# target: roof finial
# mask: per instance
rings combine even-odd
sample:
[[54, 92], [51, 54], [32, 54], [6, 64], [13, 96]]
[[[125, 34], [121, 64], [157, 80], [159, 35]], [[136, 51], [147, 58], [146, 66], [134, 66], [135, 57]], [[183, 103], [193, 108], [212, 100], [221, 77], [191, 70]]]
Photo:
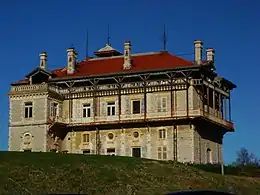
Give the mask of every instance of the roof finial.
[[167, 38], [166, 31], [166, 26], [164, 23], [163, 37], [163, 51], [166, 51]]
[[110, 43], [110, 37], [111, 39], [110, 35], [110, 31], [109, 24], [108, 25], [108, 30], [107, 34], [108, 32], [108, 38], [107, 43], [110, 47], [111, 44]]
[[86, 39], [86, 59], [88, 56], [88, 42], [89, 44], [88, 35], [88, 30], [87, 28]]

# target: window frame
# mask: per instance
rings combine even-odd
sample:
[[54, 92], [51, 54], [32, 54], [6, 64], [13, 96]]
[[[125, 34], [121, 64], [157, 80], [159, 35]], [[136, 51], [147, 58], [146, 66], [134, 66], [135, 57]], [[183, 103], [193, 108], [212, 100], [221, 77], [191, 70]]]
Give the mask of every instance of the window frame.
[[157, 112], [161, 113], [162, 112], [167, 112], [168, 105], [167, 104], [167, 97], [163, 96], [164, 97], [159, 97], [158, 107]]
[[160, 139], [166, 139], [167, 137], [167, 133], [166, 129], [162, 128], [163, 129], [159, 129], [158, 132], [159, 136], [158, 134], [159, 138]]
[[90, 118], [91, 116], [91, 104], [89, 103], [86, 103], [82, 104], [82, 117], [85, 118]]
[[24, 102], [24, 117], [25, 119], [29, 119], [33, 118], [33, 102], [31, 101], [27, 101], [29, 102]]
[[[131, 102], [131, 113], [134, 114], [141, 114], [142, 110], [142, 105], [141, 100], [137, 99], [133, 100]], [[137, 113], [134, 109], [134, 102], [139, 102], [139, 109]]]
[[[90, 143], [90, 134], [88, 133], [83, 133], [82, 136], [82, 143]], [[86, 137], [85, 138], [85, 136], [86, 136]]]
[[167, 160], [168, 155], [167, 154], [167, 147], [165, 146], [159, 146], [157, 149], [158, 158], [157, 156], [158, 160]]
[[106, 112], [107, 116], [116, 116], [116, 105], [115, 101], [109, 101], [111, 102], [107, 102], [106, 106], [107, 104], [107, 107]]

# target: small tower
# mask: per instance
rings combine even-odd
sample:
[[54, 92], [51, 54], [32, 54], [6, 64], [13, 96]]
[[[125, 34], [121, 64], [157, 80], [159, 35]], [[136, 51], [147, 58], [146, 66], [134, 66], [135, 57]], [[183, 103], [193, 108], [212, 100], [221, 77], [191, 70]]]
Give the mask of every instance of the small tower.
[[200, 65], [202, 61], [202, 54], [203, 44], [201, 40], [195, 40], [194, 43], [194, 51], [195, 49], [194, 54], [194, 58], [195, 58], [194, 60], [196, 64]]
[[43, 53], [40, 53], [39, 57], [40, 55], [40, 68], [45, 69], [46, 69], [47, 61], [47, 53], [45, 52], [41, 52]]
[[125, 41], [124, 44], [124, 60], [123, 69], [130, 69], [131, 67], [131, 41]]
[[67, 66], [67, 74], [73, 74], [75, 72], [75, 68], [77, 56], [77, 53], [75, 49], [74, 48], [70, 48], [68, 49], [67, 50], [67, 55], [68, 59]]

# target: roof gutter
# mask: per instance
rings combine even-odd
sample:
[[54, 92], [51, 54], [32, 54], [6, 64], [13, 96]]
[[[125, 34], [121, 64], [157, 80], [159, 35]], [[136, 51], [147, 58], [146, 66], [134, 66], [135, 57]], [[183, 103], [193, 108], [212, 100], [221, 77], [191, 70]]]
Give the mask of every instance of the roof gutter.
[[66, 77], [58, 78], [60, 77], [53, 78], [50, 80], [51, 82], [54, 81], [71, 80], [78, 79], [90, 78], [103, 77], [107, 77], [121, 75], [130, 75], [137, 74], [148, 73], [159, 72], [157, 71], [163, 72], [175, 70], [189, 70], [194, 69], [199, 70], [197, 69], [201, 67], [201, 65], [193, 65], [185, 67], [169, 68], [161, 69], [157, 69], [146, 71], [147, 70], [142, 71], [128, 72], [120, 72], [116, 73], [102, 74], [86, 76], [76, 76]]

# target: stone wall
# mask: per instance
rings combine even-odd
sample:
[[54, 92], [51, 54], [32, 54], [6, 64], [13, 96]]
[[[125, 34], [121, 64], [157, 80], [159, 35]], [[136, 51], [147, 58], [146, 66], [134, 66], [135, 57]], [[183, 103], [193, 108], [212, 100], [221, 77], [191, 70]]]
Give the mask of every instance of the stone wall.
[[[166, 159], [159, 159], [162, 160], [174, 160], [174, 144], [173, 140], [174, 132], [174, 126], [162, 126], [160, 127], [148, 127], [123, 129], [99, 130], [101, 145], [100, 151], [102, 155], [107, 155], [107, 148], [115, 148], [115, 155], [126, 156], [132, 156], [132, 148], [137, 147], [141, 148], [141, 157], [146, 158], [154, 159], [158, 159], [158, 148], [161, 147], [161, 148], [166, 147], [166, 151], [167, 155]], [[73, 132], [68, 134], [64, 140], [62, 144], [62, 150], [66, 150], [70, 152], [77, 153], [83, 153], [84, 150], [90, 150], [90, 153], [95, 154], [97, 153], [96, 141], [97, 131], [83, 131], [81, 132]], [[178, 161], [183, 162], [192, 162], [194, 159], [194, 144], [194, 131], [192, 126], [185, 125], [177, 126], [177, 147]], [[159, 138], [159, 130], [165, 130], [166, 134], [166, 138]], [[89, 142], [83, 142], [83, 134], [89, 134]], [[108, 134], [113, 133], [113, 138], [109, 140]], [[139, 136], [135, 138], [134, 134], [137, 132]]]
[[[30, 126], [27, 126], [9, 127], [9, 151], [22, 151], [26, 149], [31, 149], [31, 151], [36, 152], [46, 152], [47, 150], [46, 146], [47, 140], [47, 132], [48, 126], [46, 125], [34, 125]], [[26, 137], [27, 133], [29, 135], [27, 139]]]
[[[221, 163], [222, 161], [222, 138], [220, 138], [220, 134], [219, 134], [212, 129], [198, 129], [195, 131], [194, 138], [194, 150], [195, 156], [194, 162], [197, 163], [204, 163], [202, 164], [209, 163]], [[211, 151], [206, 151], [209, 150]]]

